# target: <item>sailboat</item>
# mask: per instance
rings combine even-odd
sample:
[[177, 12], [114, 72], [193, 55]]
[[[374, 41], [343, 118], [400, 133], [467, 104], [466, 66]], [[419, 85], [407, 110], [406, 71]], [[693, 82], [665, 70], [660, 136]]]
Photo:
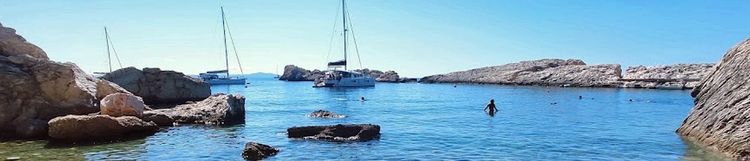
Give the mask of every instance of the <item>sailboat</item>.
[[120, 68], [122, 68], [122, 64], [121, 63], [118, 55], [115, 49], [110, 37], [106, 26], [104, 26], [105, 39], [107, 51], [107, 55], [108, 61], [109, 72], [94, 72], [94, 75], [97, 76], [101, 76], [109, 73], [113, 71], [112, 64], [112, 60], [111, 57], [113, 52], [115, 55], [115, 57]]
[[[346, 8], [346, 4], [345, 0], [342, 0], [341, 3], [342, 9], [343, 41], [343, 55], [344, 59], [339, 61], [329, 62], [327, 65], [328, 69], [325, 71], [325, 75], [320, 79], [315, 81], [314, 87], [373, 87], [375, 84], [375, 79], [370, 76], [366, 73], [362, 73], [353, 71], [347, 69], [347, 47], [348, 43], [347, 38], [347, 32], [349, 32], [349, 27], [352, 27], [347, 22], [348, 16], [348, 12]], [[353, 33], [352, 34], [352, 38], [354, 38]], [[356, 38], [355, 40], [355, 46], [356, 44]]]
[[[224, 70], [220, 70], [208, 71], [204, 73], [200, 73], [199, 76], [202, 80], [212, 85], [225, 85], [242, 84], [246, 84], [246, 78], [234, 77], [230, 77], [229, 68], [229, 64], [227, 42], [227, 33], [229, 29], [230, 39], [231, 37], [231, 31], [226, 21], [225, 15], [223, 7], [221, 7], [222, 24], [223, 38], [224, 45], [225, 63], [226, 67]], [[232, 45], [234, 48], [235, 55], [237, 56], [236, 50], [233, 39], [232, 39]], [[238, 65], [240, 65], [240, 70], [242, 70], [241, 64], [239, 62], [239, 58], [237, 57], [238, 61]], [[220, 74], [225, 74], [225, 76], [221, 78]]]

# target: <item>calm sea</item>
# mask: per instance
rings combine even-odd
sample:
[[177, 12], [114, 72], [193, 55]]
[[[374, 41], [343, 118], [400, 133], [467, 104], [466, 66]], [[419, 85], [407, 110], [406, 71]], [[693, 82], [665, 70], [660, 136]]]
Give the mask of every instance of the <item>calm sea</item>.
[[[67, 147], [52, 146], [43, 141], [13, 141], [0, 143], [0, 157], [17, 156], [32, 159], [75, 159], [98, 160], [112, 159], [161, 160], [241, 160], [241, 152], [245, 142], [254, 141], [278, 147], [281, 152], [267, 160], [628, 160], [717, 160], [719, 156], [684, 141], [674, 132], [691, 109], [693, 103], [688, 91], [633, 89], [572, 88], [516, 86], [449, 84], [423, 84], [411, 83], [403, 84], [379, 83], [373, 88], [334, 89], [328, 88], [312, 88], [312, 82], [285, 82], [267, 78], [251, 78], [251, 86], [212, 86], [212, 92], [240, 93], [245, 96], [247, 113], [245, 124], [228, 127], [217, 127], [194, 125], [171, 127], [146, 138], [110, 144]], [[338, 124], [339, 123], [369, 123], [381, 125], [381, 139], [367, 142], [337, 143], [286, 139], [285, 129], [293, 126]], [[309, 118], [304, 115], [320, 108], [349, 116], [343, 119], [323, 119]], [[500, 111], [492, 118], [482, 111], [489, 99], [495, 99]], [[367, 101], [360, 102], [359, 97], [365, 97]]]

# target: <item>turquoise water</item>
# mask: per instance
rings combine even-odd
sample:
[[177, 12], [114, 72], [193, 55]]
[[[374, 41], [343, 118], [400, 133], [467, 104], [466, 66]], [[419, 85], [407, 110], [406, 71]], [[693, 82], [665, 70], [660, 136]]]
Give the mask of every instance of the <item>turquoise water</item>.
[[[336, 89], [326, 88], [312, 88], [312, 82], [284, 82], [266, 78], [252, 78], [250, 87], [236, 86], [214, 86], [211, 91], [218, 92], [242, 93], [246, 98], [247, 114], [245, 124], [228, 127], [190, 126], [171, 127], [147, 138], [112, 144], [67, 148], [41, 148], [62, 153], [80, 153], [80, 157], [90, 160], [113, 159], [166, 160], [241, 160], [241, 149], [247, 141], [254, 141], [277, 147], [282, 151], [267, 160], [477, 160], [482, 159], [505, 160], [709, 160], [720, 159], [714, 154], [683, 141], [674, 131], [678, 127], [693, 105], [688, 91], [629, 89], [575, 88], [482, 85], [424, 84], [403, 84], [379, 83], [373, 88]], [[348, 143], [336, 143], [287, 139], [285, 132], [287, 127], [309, 125], [325, 125], [338, 123], [372, 123], [381, 125], [381, 138], [376, 141]], [[319, 109], [323, 109], [350, 116], [343, 119], [321, 119], [309, 118], [304, 115]], [[494, 117], [487, 116], [482, 110], [490, 98], [495, 98], [499, 111]], [[0, 148], [27, 148], [29, 152], [17, 150], [21, 153], [39, 152], [31, 147], [35, 143], [3, 143]], [[359, 102], [360, 96], [366, 97], [367, 101]]]

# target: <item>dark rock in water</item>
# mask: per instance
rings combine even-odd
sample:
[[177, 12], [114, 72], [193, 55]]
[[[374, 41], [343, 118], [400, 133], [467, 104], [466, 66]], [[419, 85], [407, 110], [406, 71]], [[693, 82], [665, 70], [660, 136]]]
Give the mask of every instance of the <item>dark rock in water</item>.
[[308, 115], [309, 117], [322, 118], [343, 118], [347, 117], [345, 115], [337, 114], [336, 113], [324, 110], [317, 110]]
[[0, 83], [0, 121], [0, 137], [40, 138], [48, 136], [48, 121], [53, 118], [70, 114], [87, 114], [99, 111], [99, 100], [109, 94], [121, 92], [128, 92], [116, 85], [95, 78], [88, 74], [72, 63], [60, 63], [49, 60], [45, 52], [40, 48], [28, 42], [22, 37], [16, 34], [14, 29], [0, 26]]
[[592, 65], [586, 65], [583, 61], [574, 59], [565, 60], [559, 59], [540, 59], [542, 60], [524, 61], [498, 66], [486, 67], [445, 74], [428, 76], [419, 80], [423, 83], [476, 83], [499, 84], [524, 85], [565, 86], [584, 87], [620, 87], [619, 81], [621, 72], [620, 65], [616, 64]]
[[189, 101], [195, 101], [204, 99], [211, 95], [210, 85], [202, 80], [185, 75], [183, 73], [155, 68], [145, 68], [141, 70], [131, 67], [127, 67], [112, 72], [102, 76], [102, 79], [108, 80], [116, 84], [138, 96], [142, 97], [145, 104], [180, 104]]
[[159, 126], [171, 126], [174, 124], [175, 120], [170, 116], [164, 113], [153, 111], [147, 111], [145, 112], [144, 112], [142, 117], [141, 118], [142, 120], [147, 121], [153, 122], [157, 124]]
[[243, 96], [219, 93], [220, 94], [215, 94], [201, 101], [189, 104], [179, 105], [173, 108], [152, 110], [147, 113], [162, 113], [173, 118], [175, 122], [179, 123], [196, 124], [228, 125], [244, 123], [245, 115], [245, 99]]
[[315, 126], [293, 127], [287, 129], [288, 134], [288, 138], [295, 138], [310, 139], [332, 141], [366, 141], [378, 138], [380, 135], [380, 126], [376, 125], [368, 124], [337, 124], [339, 125], [321, 126]]
[[275, 155], [279, 152], [279, 150], [268, 145], [252, 142], [247, 142], [244, 149], [242, 155], [245, 160], [252, 160], [254, 161], [261, 160], [267, 157]]
[[317, 70], [312, 71], [293, 65], [286, 65], [284, 69], [284, 73], [279, 78], [279, 80], [294, 81], [313, 81], [315, 80], [323, 77], [325, 73], [321, 71]]
[[68, 115], [66, 116], [58, 117], [49, 121], [49, 136], [54, 139], [68, 141], [100, 141], [113, 140], [125, 137], [140, 134], [145, 135], [155, 133], [160, 128], [154, 123], [150, 122], [146, 122], [136, 117], [130, 116], [114, 117], [106, 115]]
[[750, 121], [748, 121], [750, 109], [750, 62], [750, 39], [748, 39], [728, 51], [716, 66], [693, 90], [691, 94], [695, 99], [695, 106], [677, 130], [677, 132], [689, 140], [696, 141], [711, 148], [720, 151], [737, 160], [750, 160]]

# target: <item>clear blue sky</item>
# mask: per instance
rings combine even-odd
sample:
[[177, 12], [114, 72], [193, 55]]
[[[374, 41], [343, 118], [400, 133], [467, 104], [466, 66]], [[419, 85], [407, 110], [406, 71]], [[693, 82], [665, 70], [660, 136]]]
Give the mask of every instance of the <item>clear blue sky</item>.
[[[616, 63], [626, 65], [651, 65], [681, 63], [716, 63], [728, 48], [750, 36], [750, 1], [682, 1], [544, 0], [349, 0], [349, 5], [364, 66], [373, 69], [395, 70], [403, 75], [415, 77], [519, 61], [544, 58], [579, 58], [590, 64]], [[306, 68], [323, 68], [326, 62], [334, 19], [340, 2], [336, 0], [241, 0], [234, 1], [184, 0], [130, 0], [126, 1], [104, 0], [99, 1], [65, 0], [1, 0], [0, 5], [0, 23], [16, 29], [24, 37], [43, 48], [53, 60], [74, 62], [88, 72], [107, 70], [103, 26], [108, 25], [116, 48], [125, 66], [158, 67], [193, 74], [208, 70], [224, 68], [219, 6], [224, 3], [245, 72], [275, 72], [277, 65], [280, 71], [287, 64], [296, 64]], [[235, 59], [231, 65], [236, 69]]]

